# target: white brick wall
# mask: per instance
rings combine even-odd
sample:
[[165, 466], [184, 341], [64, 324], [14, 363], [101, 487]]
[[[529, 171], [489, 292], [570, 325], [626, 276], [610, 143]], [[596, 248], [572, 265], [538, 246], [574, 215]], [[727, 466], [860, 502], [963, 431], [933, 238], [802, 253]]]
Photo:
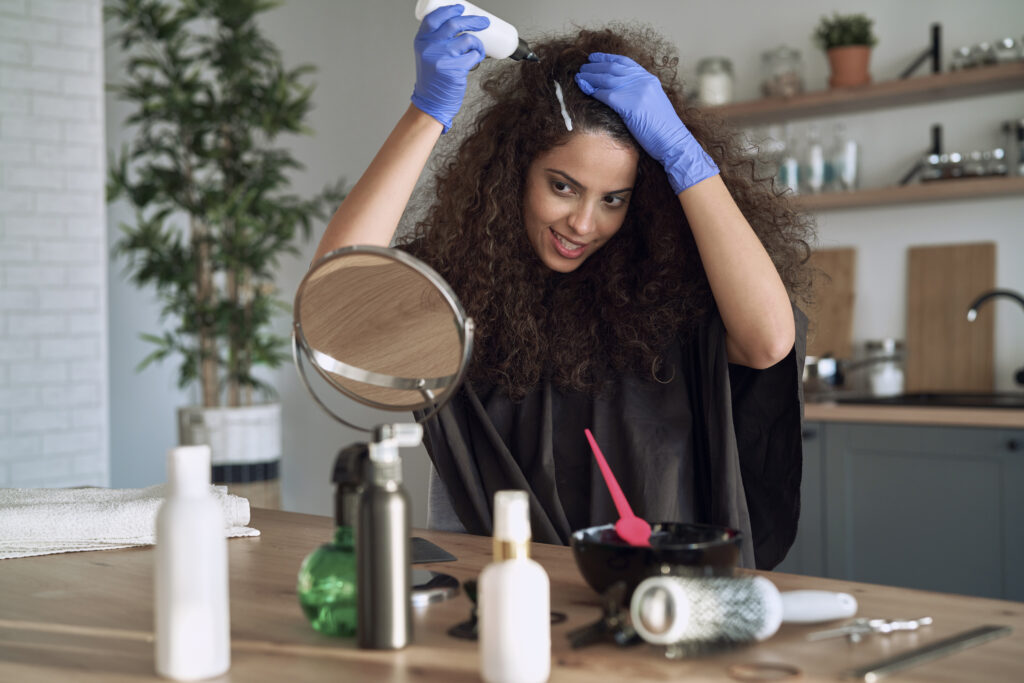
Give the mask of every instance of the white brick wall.
[[102, 0], [0, 0], [0, 487], [46, 487], [80, 485], [109, 485], [109, 374], [107, 368], [107, 265], [104, 187], [105, 182]]

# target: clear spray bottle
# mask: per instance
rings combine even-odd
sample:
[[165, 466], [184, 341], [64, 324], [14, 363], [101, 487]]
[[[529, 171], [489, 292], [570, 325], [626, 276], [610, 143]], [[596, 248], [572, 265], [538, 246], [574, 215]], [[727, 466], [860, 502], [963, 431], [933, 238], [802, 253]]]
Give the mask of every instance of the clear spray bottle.
[[490, 25], [485, 30], [473, 32], [484, 45], [486, 56], [498, 59], [509, 58], [517, 60], [540, 61], [528, 44], [519, 37], [517, 29], [507, 22], [484, 10], [464, 0], [418, 0], [415, 7], [415, 18], [421, 21], [425, 15], [442, 6], [457, 4], [464, 5], [464, 15], [484, 16], [490, 20]]

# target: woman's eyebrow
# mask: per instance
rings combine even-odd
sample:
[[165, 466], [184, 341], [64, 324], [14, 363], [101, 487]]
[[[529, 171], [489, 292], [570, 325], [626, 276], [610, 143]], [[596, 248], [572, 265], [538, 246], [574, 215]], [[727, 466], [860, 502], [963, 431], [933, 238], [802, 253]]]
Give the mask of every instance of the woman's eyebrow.
[[[552, 168], [545, 168], [547, 172], [561, 176], [584, 192], [587, 191], [587, 187], [571, 176], [563, 171]], [[630, 187], [603, 193], [607, 195], [620, 194], [632, 192], [633, 188]]]

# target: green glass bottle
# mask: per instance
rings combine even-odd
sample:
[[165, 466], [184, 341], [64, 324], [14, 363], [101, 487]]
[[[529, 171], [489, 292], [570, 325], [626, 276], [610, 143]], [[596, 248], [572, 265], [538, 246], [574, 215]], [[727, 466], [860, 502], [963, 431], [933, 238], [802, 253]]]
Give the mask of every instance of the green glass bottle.
[[305, 558], [298, 573], [297, 594], [301, 608], [315, 630], [328, 635], [344, 637], [355, 637], [357, 633], [357, 568], [354, 529], [363, 477], [363, 467], [368, 455], [368, 446], [364, 443], [356, 443], [344, 449], [337, 455], [332, 480], [336, 484], [335, 501], [335, 514], [336, 528], [333, 541], [320, 546]]
[[357, 622], [356, 558], [352, 526], [344, 525], [336, 528], [333, 542], [322, 545], [304, 559], [299, 573], [297, 591], [301, 608], [315, 630], [328, 635], [355, 638]]

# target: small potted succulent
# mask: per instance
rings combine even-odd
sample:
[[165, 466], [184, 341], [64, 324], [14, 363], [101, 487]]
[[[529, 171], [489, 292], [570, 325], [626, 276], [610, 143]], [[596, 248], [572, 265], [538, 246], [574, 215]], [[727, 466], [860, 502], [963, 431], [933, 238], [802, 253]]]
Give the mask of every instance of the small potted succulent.
[[813, 34], [816, 44], [825, 51], [829, 59], [831, 70], [829, 85], [834, 88], [864, 85], [870, 83], [869, 65], [871, 49], [878, 41], [872, 27], [873, 21], [863, 14], [842, 15], [837, 12], [831, 17], [823, 16]]

